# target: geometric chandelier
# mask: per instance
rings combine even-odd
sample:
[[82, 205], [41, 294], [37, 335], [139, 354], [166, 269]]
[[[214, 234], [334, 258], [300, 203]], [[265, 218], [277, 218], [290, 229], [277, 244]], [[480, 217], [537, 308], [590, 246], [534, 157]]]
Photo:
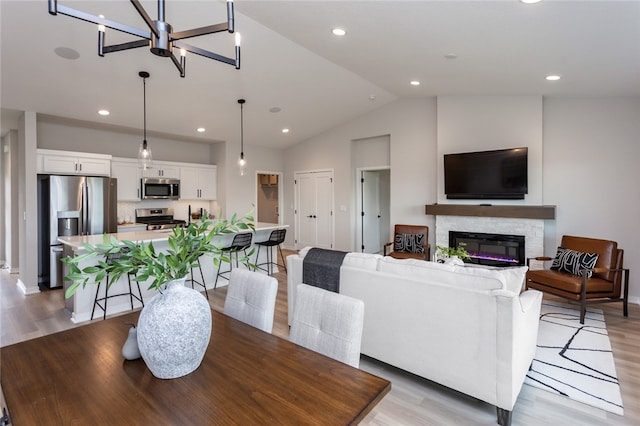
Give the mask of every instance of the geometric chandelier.
[[[173, 33], [173, 27], [165, 21], [165, 0], [158, 0], [158, 20], [152, 20], [138, 0], [129, 0], [146, 23], [149, 29], [148, 31], [142, 30], [123, 24], [57, 4], [57, 0], [48, 0], [50, 14], [55, 16], [59, 13], [98, 25], [98, 55], [102, 57], [107, 53], [135, 48], [148, 46], [153, 54], [163, 57], [170, 57], [180, 72], [181, 78], [186, 76], [186, 51], [235, 66], [236, 69], [240, 69], [240, 34], [236, 32], [235, 43], [235, 58], [230, 58], [184, 43], [183, 39], [226, 31], [234, 34], [234, 17], [233, 0], [227, 0], [227, 22]], [[113, 45], [105, 46], [106, 27], [136, 36], [144, 39]], [[174, 48], [180, 49], [180, 61], [174, 53]]]

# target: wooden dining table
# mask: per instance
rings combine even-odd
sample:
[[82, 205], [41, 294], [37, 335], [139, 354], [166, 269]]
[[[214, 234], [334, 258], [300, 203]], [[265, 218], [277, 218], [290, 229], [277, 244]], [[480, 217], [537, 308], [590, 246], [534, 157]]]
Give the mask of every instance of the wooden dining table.
[[128, 335], [129, 323], [137, 323], [138, 311], [1, 348], [1, 383], [12, 425], [260, 425], [293, 424], [337, 425], [358, 424], [392, 387], [389, 381], [311, 351], [286, 340], [264, 332], [212, 310], [213, 325], [210, 343], [201, 365], [193, 372], [180, 378], [165, 380], [154, 377], [142, 359], [127, 361], [121, 356], [121, 349]]

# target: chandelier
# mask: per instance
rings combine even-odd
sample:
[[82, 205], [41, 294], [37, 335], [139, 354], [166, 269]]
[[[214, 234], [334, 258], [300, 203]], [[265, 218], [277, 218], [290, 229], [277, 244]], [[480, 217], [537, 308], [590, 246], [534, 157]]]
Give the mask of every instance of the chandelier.
[[[98, 55], [102, 57], [107, 53], [148, 46], [153, 54], [163, 57], [169, 57], [178, 69], [181, 77], [185, 77], [186, 65], [186, 51], [235, 66], [236, 69], [240, 69], [240, 33], [235, 33], [235, 58], [230, 58], [184, 43], [183, 39], [226, 31], [234, 34], [234, 15], [233, 0], [227, 0], [227, 22], [177, 32], [173, 32], [172, 26], [165, 21], [165, 0], [158, 0], [158, 20], [152, 20], [138, 0], [130, 0], [136, 10], [147, 24], [149, 30], [142, 30], [123, 24], [106, 19], [100, 16], [96, 16], [58, 4], [57, 0], [48, 0], [49, 13], [53, 15], [62, 14], [98, 25]], [[105, 46], [106, 27], [144, 39], [124, 43]], [[180, 50], [179, 60], [174, 53], [174, 47]]]

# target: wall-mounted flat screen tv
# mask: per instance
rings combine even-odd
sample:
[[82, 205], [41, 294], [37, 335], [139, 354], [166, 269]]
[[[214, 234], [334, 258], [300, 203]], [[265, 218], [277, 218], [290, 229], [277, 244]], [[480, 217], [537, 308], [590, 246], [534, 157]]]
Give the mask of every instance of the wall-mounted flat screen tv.
[[476, 152], [449, 154], [444, 155], [444, 174], [445, 192], [447, 199], [523, 199], [528, 190], [527, 147]]

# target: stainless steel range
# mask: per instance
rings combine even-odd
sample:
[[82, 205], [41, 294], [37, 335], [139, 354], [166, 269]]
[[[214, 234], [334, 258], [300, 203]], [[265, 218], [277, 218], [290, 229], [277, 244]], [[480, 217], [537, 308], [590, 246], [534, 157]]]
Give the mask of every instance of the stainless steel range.
[[147, 226], [147, 230], [163, 230], [186, 226], [186, 221], [173, 218], [174, 213], [172, 208], [153, 208], [151, 209], [136, 209], [136, 222], [146, 224]]

